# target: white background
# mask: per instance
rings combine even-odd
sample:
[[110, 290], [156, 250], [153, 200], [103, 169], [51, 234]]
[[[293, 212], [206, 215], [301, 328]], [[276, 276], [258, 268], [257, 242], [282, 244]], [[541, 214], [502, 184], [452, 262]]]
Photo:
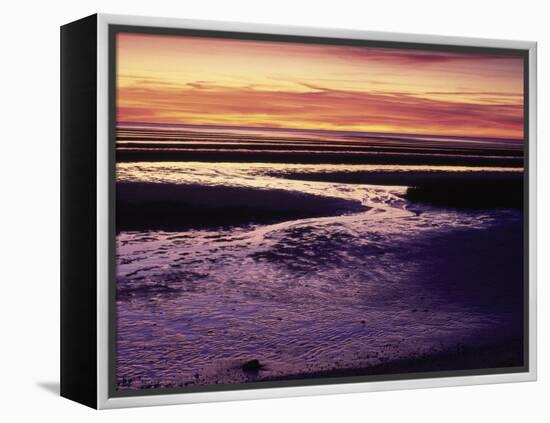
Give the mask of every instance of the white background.
[[[379, 0], [374, 2], [362, 1], [237, 0], [151, 1], [73, 1], [4, 2], [2, 6], [1, 41], [1, 97], [2, 119], [0, 167], [2, 188], [0, 245], [3, 270], [1, 274], [0, 415], [1, 421], [129, 421], [166, 422], [178, 420], [194, 421], [341, 422], [345, 421], [424, 422], [487, 422], [550, 421], [550, 372], [548, 362], [548, 310], [549, 244], [548, 155], [548, 87], [550, 34], [546, 1], [468, 1]], [[539, 382], [529, 383], [329, 396], [105, 411], [97, 412], [57, 396], [59, 365], [59, 82], [59, 25], [96, 12], [329, 27], [384, 31], [530, 40], [539, 41], [539, 295]]]

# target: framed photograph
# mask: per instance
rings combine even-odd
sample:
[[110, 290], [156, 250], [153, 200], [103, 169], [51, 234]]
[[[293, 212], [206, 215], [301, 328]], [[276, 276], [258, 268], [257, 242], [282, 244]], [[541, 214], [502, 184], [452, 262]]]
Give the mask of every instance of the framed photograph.
[[61, 395], [95, 408], [105, 408], [536, 380], [535, 176], [536, 172], [536, 43], [525, 42], [107, 15], [96, 14], [61, 28]]

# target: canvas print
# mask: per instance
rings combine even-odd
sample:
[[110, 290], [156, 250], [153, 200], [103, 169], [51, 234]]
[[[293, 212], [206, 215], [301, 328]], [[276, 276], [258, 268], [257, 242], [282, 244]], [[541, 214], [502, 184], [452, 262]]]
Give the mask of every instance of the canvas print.
[[374, 380], [409, 377], [513, 371], [524, 365], [524, 249], [525, 137], [524, 56], [502, 51], [295, 39], [120, 31], [115, 34], [115, 118], [113, 123], [116, 140], [114, 327], [114, 382], [117, 392], [127, 393], [158, 389], [200, 389], [328, 380]]

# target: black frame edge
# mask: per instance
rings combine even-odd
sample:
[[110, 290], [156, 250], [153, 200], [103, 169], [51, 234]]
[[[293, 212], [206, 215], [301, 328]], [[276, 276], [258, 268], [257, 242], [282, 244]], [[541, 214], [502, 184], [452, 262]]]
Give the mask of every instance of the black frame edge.
[[97, 274], [96, 266], [97, 226], [96, 217], [97, 151], [97, 15], [92, 15], [61, 27], [60, 36], [61, 75], [60, 86], [60, 145], [61, 155], [60, 178], [61, 197], [60, 212], [60, 246], [60, 392], [62, 396], [93, 408], [97, 408]]

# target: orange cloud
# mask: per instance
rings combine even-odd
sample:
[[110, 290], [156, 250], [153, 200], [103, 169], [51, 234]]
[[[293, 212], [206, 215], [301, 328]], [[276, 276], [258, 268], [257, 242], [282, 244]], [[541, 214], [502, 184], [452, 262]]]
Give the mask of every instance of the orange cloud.
[[327, 46], [173, 36], [118, 34], [117, 49], [117, 122], [171, 123], [348, 130], [519, 138], [523, 138], [523, 59], [519, 57], [355, 47]]

